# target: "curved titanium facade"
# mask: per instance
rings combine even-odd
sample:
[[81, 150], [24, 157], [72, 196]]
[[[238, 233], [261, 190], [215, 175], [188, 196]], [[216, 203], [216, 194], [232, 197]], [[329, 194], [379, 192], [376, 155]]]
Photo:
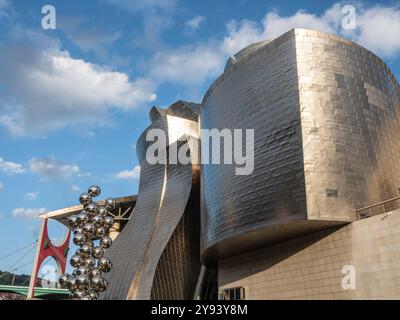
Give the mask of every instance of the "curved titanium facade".
[[254, 129], [255, 140], [254, 157], [254, 172], [247, 176], [235, 176], [235, 165], [202, 165], [202, 236], [203, 258], [206, 263], [212, 262], [219, 258], [270, 243], [276, 242], [328, 227], [354, 221], [357, 208], [398, 195], [400, 184], [400, 149], [399, 86], [395, 78], [385, 63], [369, 51], [351, 42], [336, 36], [309, 30], [295, 29], [270, 42], [256, 46], [229, 60], [223, 75], [219, 77], [209, 89], [202, 102], [201, 129]]
[[[137, 145], [137, 151], [141, 169], [139, 192], [135, 209], [131, 219], [121, 234], [107, 253], [114, 264], [113, 270], [108, 274], [109, 287], [101, 298], [106, 299], [192, 299], [200, 267], [199, 258], [200, 254], [199, 235], [200, 221], [199, 214], [199, 165], [167, 164], [150, 165], [146, 159], [146, 151], [152, 143], [146, 141], [146, 135], [149, 129], [160, 129], [166, 133], [169, 149], [179, 144], [178, 148], [186, 144], [192, 139], [198, 139], [198, 129], [197, 114], [193, 111], [194, 105], [180, 101], [165, 110], [153, 108], [150, 113], [152, 124], [145, 131], [139, 139]], [[191, 157], [197, 154], [198, 150], [190, 146]], [[183, 136], [182, 141], [176, 141]], [[169, 284], [173, 279], [174, 285]]]

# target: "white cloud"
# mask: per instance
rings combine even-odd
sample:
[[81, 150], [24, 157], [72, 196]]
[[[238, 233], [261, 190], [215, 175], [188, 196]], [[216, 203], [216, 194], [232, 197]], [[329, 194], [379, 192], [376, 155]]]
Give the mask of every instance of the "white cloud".
[[31, 173], [39, 175], [43, 180], [48, 180], [67, 179], [73, 176], [81, 176], [82, 174], [78, 165], [67, 164], [64, 162], [54, 157], [47, 157], [43, 158], [33, 158], [28, 162], [29, 170]]
[[355, 41], [375, 52], [380, 53], [386, 56], [391, 56], [400, 53], [400, 6], [392, 7], [386, 7], [377, 5], [373, 7], [361, 9], [356, 21], [358, 33], [354, 37]]
[[4, 159], [0, 157], [0, 171], [10, 174], [21, 174], [26, 172], [26, 170], [21, 164], [12, 162], [5, 161]]
[[0, 183], [0, 192], [3, 191], [4, 187], [4, 185], [1, 181]]
[[37, 199], [39, 193], [37, 192], [27, 192], [26, 194], [25, 192], [24, 199], [24, 200], [28, 201], [32, 201], [36, 199]]
[[75, 185], [73, 183], [70, 187], [70, 191], [74, 193], [82, 191], [82, 189]]
[[196, 46], [186, 46], [170, 51], [156, 54], [150, 64], [150, 76], [162, 82], [167, 81], [187, 86], [204, 83], [208, 78], [218, 75], [224, 62], [224, 57], [216, 50], [211, 46], [205, 45], [198, 45]]
[[46, 212], [46, 208], [17, 208], [12, 211], [12, 215], [14, 218], [27, 219], [33, 219], [38, 218], [39, 215], [44, 213]]
[[[213, 79], [222, 72], [227, 58], [246, 46], [257, 41], [272, 39], [293, 28], [308, 28], [338, 34], [353, 40], [384, 57], [400, 53], [400, 7], [377, 5], [370, 6], [359, 4], [357, 8], [357, 29], [353, 31], [341, 30], [342, 4], [336, 3], [319, 15], [300, 10], [289, 16], [285, 16], [276, 11], [268, 11], [261, 21], [242, 20], [228, 22], [226, 35], [222, 38], [215, 38], [195, 44], [166, 49], [162, 48], [148, 60], [145, 66], [146, 73], [143, 77], [130, 80], [127, 74], [113, 71], [106, 67], [71, 57], [68, 52], [60, 50], [61, 44], [45, 36], [31, 32], [27, 36], [30, 40], [22, 45], [17, 43], [0, 46], [2, 57], [0, 61], [0, 85], [5, 84], [8, 91], [0, 95], [0, 123], [15, 135], [40, 134], [49, 131], [71, 126], [90, 130], [92, 125], [107, 125], [110, 121], [110, 110], [114, 108], [126, 111], [148, 103], [156, 98], [155, 91], [161, 84], [168, 82], [190, 89], [198, 87]], [[134, 1], [111, 0], [107, 2], [134, 13], [143, 14], [144, 29], [143, 33], [146, 38], [146, 25], [159, 35], [165, 26], [159, 16], [168, 19], [176, 8], [176, 1]], [[25, 40], [23, 30], [15, 33], [15, 39]], [[202, 22], [198, 19], [188, 23], [195, 27]], [[152, 42], [141, 39], [140, 42], [147, 43]], [[158, 21], [152, 24], [153, 18]]]
[[131, 170], [125, 170], [115, 174], [115, 178], [121, 180], [127, 180], [138, 179], [140, 176], [140, 166], [136, 166]]
[[186, 21], [185, 24], [186, 26], [192, 30], [196, 30], [200, 28], [201, 24], [207, 19], [203, 16], [197, 16], [191, 19]]
[[[58, 43], [31, 32], [29, 42], [0, 44], [0, 51], [2, 55], [0, 62], [0, 86], [3, 85], [4, 89], [0, 98], [0, 123], [8, 129], [13, 135], [39, 134], [68, 126], [76, 126], [80, 124], [109, 124], [109, 110], [114, 108], [126, 111], [134, 109], [155, 99], [152, 82], [148, 79], [137, 78], [131, 82], [127, 74], [110, 70], [108, 67], [90, 63], [70, 56], [69, 52], [60, 50]], [[19, 30], [14, 37], [23, 37]]]
[[336, 3], [319, 15], [300, 10], [290, 16], [281, 16], [278, 12], [274, 11], [268, 12], [260, 23], [253, 21], [244, 20], [239, 22], [235, 21], [231, 21], [228, 25], [228, 30], [229, 34], [224, 39], [222, 47], [223, 51], [232, 55], [242, 48], [252, 43], [263, 40], [273, 39], [293, 28], [306, 28], [340, 35], [356, 42], [370, 50], [385, 56], [391, 56], [400, 52], [400, 6], [385, 7], [381, 5], [367, 6], [360, 3], [356, 6], [356, 30], [345, 30], [341, 28], [341, 21], [344, 16], [341, 11], [342, 7], [342, 3]]

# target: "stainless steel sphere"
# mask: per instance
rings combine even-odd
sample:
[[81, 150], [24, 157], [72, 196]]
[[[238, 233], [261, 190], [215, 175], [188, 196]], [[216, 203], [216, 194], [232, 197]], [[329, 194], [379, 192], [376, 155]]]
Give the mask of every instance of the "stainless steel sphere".
[[111, 261], [107, 258], [105, 257], [103, 257], [98, 260], [98, 264], [97, 267], [98, 267], [100, 271], [107, 273], [108, 272], [112, 269], [112, 265]]
[[92, 216], [91, 222], [96, 228], [102, 226], [104, 221], [104, 220], [103, 216], [102, 216], [98, 214], [93, 217]]
[[105, 226], [108, 226], [106, 227], [111, 228], [113, 226], [114, 222], [114, 221], [113, 217], [109, 216], [107, 216], [104, 218], [104, 222]]
[[73, 240], [74, 244], [79, 245], [79, 246], [84, 244], [87, 240], [87, 238], [84, 234], [80, 233], [76, 233], [73, 238]]
[[78, 233], [83, 233], [83, 229], [80, 227], [76, 227], [73, 231], [73, 233], [74, 235]]
[[100, 277], [101, 275], [101, 271], [96, 267], [95, 267], [91, 269], [90, 272], [90, 277], [92, 278], [96, 277]]
[[87, 268], [89, 267], [83, 266], [78, 267], [80, 268], [73, 270], [76, 272], [76, 276], [89, 276], [90, 274], [91, 269]]
[[88, 257], [84, 259], [82, 264], [84, 264], [82, 265], [88, 268], [92, 268], [94, 267], [96, 262], [94, 258], [91, 256]]
[[96, 185], [91, 185], [93, 186], [90, 186], [88, 190], [88, 194], [92, 196], [92, 197], [96, 197], [100, 195], [101, 191], [100, 187]]
[[81, 226], [86, 223], [89, 219], [89, 217], [86, 211], [81, 211], [77, 216], [77, 224]]
[[79, 202], [84, 206], [86, 206], [91, 203], [91, 195], [87, 193], [84, 193], [80, 195]]
[[70, 227], [75, 228], [77, 225], [77, 215], [72, 215], [68, 218], [68, 222], [70, 226]]
[[92, 301], [93, 300], [98, 300], [99, 296], [98, 292], [93, 290], [90, 290], [88, 294]]
[[116, 205], [116, 201], [112, 198], [109, 198], [105, 200], [105, 205], [108, 210], [112, 210], [115, 209]]
[[108, 286], [108, 281], [105, 279], [101, 277], [94, 277], [91, 282], [91, 286], [95, 291], [102, 292], [106, 290]]
[[100, 246], [96, 246], [96, 248], [95, 246], [92, 252], [93, 257], [97, 259], [99, 259], [103, 257], [104, 253], [104, 249], [101, 247]]
[[68, 274], [62, 274], [59, 278], [58, 282], [61, 288], [66, 288], [67, 286], [68, 280], [70, 277], [70, 275]]
[[82, 300], [85, 295], [86, 297], [86, 292], [83, 290], [77, 290], [73, 293], [72, 297], [73, 299], [78, 300]]
[[89, 281], [87, 277], [83, 275], [81, 275], [76, 277], [76, 288], [79, 290], [84, 290], [88, 289], [89, 285]]
[[72, 267], [77, 268], [82, 265], [83, 261], [80, 255], [76, 254], [72, 256], [70, 260], [70, 263]]
[[93, 251], [94, 245], [94, 244], [92, 240], [87, 240], [85, 243], [85, 245], [89, 246]]
[[83, 258], [89, 257], [92, 253], [93, 248], [89, 246], [89, 245], [85, 243], [81, 247], [78, 251], [79, 251], [79, 255]]
[[106, 279], [102, 278], [102, 284], [100, 288], [99, 292], [103, 292], [107, 289], [108, 285], [108, 281]]
[[101, 238], [107, 235], [108, 231], [109, 230], [105, 227], [97, 227], [95, 231], [95, 235], [97, 238]]
[[98, 207], [96, 203], [91, 203], [85, 208], [87, 209], [85, 209], [89, 216], [94, 216], [96, 214], [97, 208]]
[[69, 291], [74, 292], [72, 291], [76, 290], [76, 277], [69, 277], [66, 284], [66, 287]]
[[93, 224], [88, 222], [84, 224], [82, 230], [83, 228], [84, 233], [89, 236], [93, 235], [95, 232], [95, 228]]
[[107, 249], [111, 247], [112, 243], [112, 239], [108, 236], [105, 236], [100, 239], [100, 246], [103, 248]]
[[103, 282], [103, 278], [100, 276], [95, 276], [93, 277], [92, 278], [90, 284], [92, 289], [96, 291], [100, 291], [100, 289], [102, 286]]
[[104, 217], [105, 216], [108, 214], [108, 211], [106, 207], [104, 206], [98, 206], [97, 211], [98, 214]]

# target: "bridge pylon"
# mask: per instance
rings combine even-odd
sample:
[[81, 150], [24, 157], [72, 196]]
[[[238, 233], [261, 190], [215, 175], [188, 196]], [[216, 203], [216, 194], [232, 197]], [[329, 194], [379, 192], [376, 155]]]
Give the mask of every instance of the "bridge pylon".
[[48, 218], [42, 218], [35, 254], [32, 270], [27, 298], [30, 299], [34, 297], [34, 293], [39, 271], [42, 264], [45, 259], [49, 257], [53, 257], [57, 263], [57, 267], [59, 275], [65, 273], [66, 267], [67, 258], [69, 247], [70, 237], [71, 233], [69, 229], [68, 230], [63, 241], [61, 245], [55, 246], [51, 241], [48, 234]]

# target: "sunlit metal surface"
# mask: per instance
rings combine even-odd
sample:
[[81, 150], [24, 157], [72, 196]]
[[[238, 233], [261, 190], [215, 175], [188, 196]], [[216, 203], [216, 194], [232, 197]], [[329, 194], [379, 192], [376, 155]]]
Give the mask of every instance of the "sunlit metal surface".
[[201, 128], [255, 129], [255, 168], [253, 174], [246, 176], [235, 176], [235, 165], [202, 165], [202, 222], [203, 260], [208, 263], [214, 262], [219, 258], [335, 225], [350, 222], [356, 219], [355, 209], [396, 196], [400, 185], [400, 155], [399, 86], [394, 76], [385, 63], [369, 51], [351, 42], [336, 36], [309, 30], [295, 29], [266, 44], [255, 47], [230, 60], [223, 75], [216, 80], [203, 99], [201, 115]]
[[[138, 199], [134, 212], [123, 233], [117, 238], [112, 247], [107, 253], [114, 265], [113, 269], [107, 276], [110, 286], [100, 299], [187, 299], [192, 298], [200, 266], [199, 257], [200, 253], [199, 242], [199, 167], [195, 165], [169, 164], [149, 165], [146, 160], [146, 149], [153, 143], [145, 141], [148, 130], [156, 128], [162, 129], [167, 135], [167, 140], [169, 147], [177, 143], [181, 146], [189, 140], [198, 138], [198, 131], [196, 105], [179, 101], [167, 109], [153, 108], [150, 112], [152, 123], [144, 132], [137, 142], [137, 152], [141, 170]], [[176, 139], [182, 136], [186, 136], [185, 141], [177, 142]], [[199, 151], [190, 148], [191, 155], [195, 155]], [[175, 285], [170, 285], [172, 278]]]

